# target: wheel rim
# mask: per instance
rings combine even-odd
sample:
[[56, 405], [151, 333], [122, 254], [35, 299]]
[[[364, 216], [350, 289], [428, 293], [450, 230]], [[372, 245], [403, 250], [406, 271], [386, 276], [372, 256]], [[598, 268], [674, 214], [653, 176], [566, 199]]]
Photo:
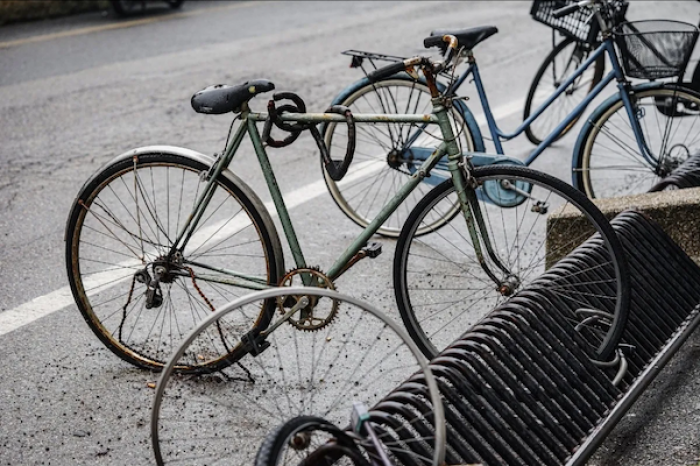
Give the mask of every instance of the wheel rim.
[[[584, 99], [597, 83], [596, 68], [595, 64], [587, 69], [567, 90], [556, 98], [550, 105], [528, 128], [528, 132], [539, 143], [545, 139], [574, 109]], [[582, 50], [577, 42], [571, 41], [556, 55], [539, 79], [528, 108], [528, 115], [534, 110], [540, 107], [586, 58], [588, 54]], [[565, 128], [560, 137], [567, 133], [575, 124], [576, 120]]]
[[[267, 248], [263, 245], [262, 234], [250, 219], [250, 215], [231, 191], [220, 184], [187, 248], [177, 260], [165, 260], [176, 232], [181, 228], [201, 190], [200, 171], [191, 166], [163, 163], [145, 163], [138, 166], [136, 173], [130, 163], [104, 180], [80, 206], [72, 243], [70, 268], [77, 302], [94, 331], [111, 350], [131, 363], [152, 368], [161, 367], [184, 336], [201, 320], [223, 303], [248, 292], [244, 289], [218, 283], [226, 274], [201, 267], [200, 262], [212, 267], [232, 268], [232, 264], [263, 282], [269, 280], [271, 273]], [[188, 354], [189, 362], [179, 369], [186, 370], [223, 362], [219, 357], [211, 359], [206, 348], [200, 348], [196, 353]], [[139, 281], [139, 273], [145, 272], [147, 278], [154, 279], [156, 267], [166, 267], [158, 284], [160, 299], [148, 299], [148, 285]], [[247, 328], [256, 323], [262, 310], [250, 310]]]
[[[366, 227], [416, 170], [419, 164], [408, 160], [417, 157], [424, 159], [440, 144], [439, 127], [432, 125], [427, 127], [410, 147], [407, 142], [419, 131], [416, 124], [386, 123], [356, 125], [357, 136], [355, 158], [344, 180], [334, 183], [323, 169], [327, 186], [336, 203], [345, 214], [358, 225]], [[392, 79], [374, 84], [377, 91], [371, 86], [363, 87], [342, 103], [357, 113], [390, 113], [429, 114], [432, 110], [429, 91], [425, 85], [408, 80]], [[428, 191], [450, 175], [446, 170], [433, 170], [431, 178], [426, 178], [403, 202], [377, 232], [388, 237], [398, 237], [402, 226], [411, 210]], [[338, 158], [344, 153], [347, 141], [347, 131], [344, 126], [330, 123], [325, 131], [325, 141], [332, 157]], [[455, 109], [452, 121], [461, 121], [459, 129], [453, 124], [453, 129], [459, 137], [460, 150], [473, 150], [473, 142], [462, 116]], [[431, 228], [438, 228], [443, 221], [439, 221]], [[458, 210], [455, 205], [452, 214]]]
[[[189, 335], [164, 369], [158, 384], [152, 415], [152, 437], [157, 464], [209, 464], [213, 460], [236, 464], [251, 464], [260, 445], [267, 434], [284, 421], [300, 415], [319, 416], [336, 425], [347, 426], [353, 401], [358, 401], [370, 407], [399, 384], [420, 370], [430, 389], [437, 429], [434, 438], [422, 439], [430, 446], [438, 445], [433, 458], [421, 458], [420, 462], [438, 464], [444, 459], [444, 420], [437, 386], [419, 350], [400, 327], [386, 318], [381, 312], [356, 299], [325, 289], [295, 287], [266, 290], [240, 299], [223, 307], [216, 315], [211, 316]], [[172, 369], [189, 346], [206, 337], [207, 327], [235, 316], [243, 308], [271, 299], [283, 299], [287, 296], [301, 296], [305, 294], [338, 300], [342, 310], [337, 320], [318, 332], [304, 332], [284, 322], [267, 336], [270, 346], [255, 357], [245, 356], [235, 365], [204, 377], [190, 377], [174, 374]], [[388, 450], [395, 448], [393, 442], [387, 442]], [[231, 345], [237, 340], [232, 335]], [[419, 422], [418, 418], [406, 422]]]
[[[340, 445], [348, 449], [352, 448], [354, 454], [358, 455], [359, 465], [354, 462], [352, 458], [335, 450], [340, 457], [336, 460], [334, 459], [333, 464], [355, 466], [368, 464], [355, 444], [339, 427], [334, 426], [323, 419], [311, 416], [300, 416], [291, 419], [280, 426], [268, 435], [256, 458], [255, 466], [275, 466], [298, 465], [304, 460], [311, 464], [312, 458], [316, 458], [320, 461], [326, 454], [330, 453]], [[262, 451], [267, 447], [270, 451]]]
[[[636, 92], [634, 99], [641, 128], [648, 146], [657, 160], [662, 160], [664, 167], [651, 166], [641, 155], [622, 101], [617, 102], [592, 125], [592, 129], [586, 141], [581, 165], [583, 185], [586, 194], [592, 198], [616, 197], [646, 192], [662, 179], [662, 175], [667, 174], [692, 155], [700, 152], [700, 99], [685, 92], [675, 92], [670, 88]], [[675, 101], [678, 105], [675, 113], [666, 108], [665, 103]], [[659, 106], [664, 105], [661, 112]]]
[[[584, 213], [576, 223], [567, 219], [582, 211], [576, 202], [570, 202], [557, 187], [548, 187], [538, 180], [520, 176], [515, 171], [506, 178], [517, 186], [529, 185], [531, 194], [535, 199], [547, 201], [545, 205], [533, 203], [529, 198], [514, 207], [500, 208], [484, 193], [478, 195], [487, 230], [498, 256], [508, 271], [500, 271], [491, 260], [486, 261], [499, 280], [496, 284], [479, 265], [463, 215], [458, 216], [438, 231], [410, 240], [410, 233], [401, 239], [397, 256], [404, 263], [398, 274], [397, 298], [406, 324], [427, 355], [434, 355], [458, 338], [486, 314], [525, 288], [539, 286], [542, 275], [555, 263], [592, 235], [598, 228]], [[622, 303], [621, 274], [609, 250], [600, 263], [591, 266], [579, 283], [566, 281], [571, 277], [549, 277], [543, 283], [565, 302], [574, 303], [580, 307], [606, 308], [612, 315]], [[423, 216], [439, 215], [443, 205], [456, 195], [452, 187], [422, 206]], [[609, 326], [589, 330], [591, 357], [608, 333]], [[500, 184], [500, 176], [482, 174], [478, 180], [486, 187]], [[612, 271], [612, 279], [602, 280], [598, 275], [603, 270]], [[566, 208], [567, 216], [561, 217], [561, 208]]]

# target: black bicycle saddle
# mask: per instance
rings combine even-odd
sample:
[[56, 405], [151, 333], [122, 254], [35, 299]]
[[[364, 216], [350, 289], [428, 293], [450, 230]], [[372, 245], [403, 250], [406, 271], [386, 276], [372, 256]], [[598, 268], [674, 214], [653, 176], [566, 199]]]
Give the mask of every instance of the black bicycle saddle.
[[222, 84], [209, 86], [193, 95], [191, 99], [192, 108], [198, 113], [207, 114], [221, 114], [231, 112], [240, 112], [242, 104], [248, 101], [258, 94], [270, 91], [276, 88], [273, 82], [263, 79], [257, 79], [239, 85], [233, 86]]
[[[431, 32], [431, 37], [451, 35], [457, 38], [458, 44], [458, 48], [465, 48], [470, 50], [479, 43], [498, 32], [497, 28], [493, 26], [484, 26], [465, 29], [445, 29], [435, 30]], [[438, 45], [444, 50], [448, 44], [443, 42], [439, 44], [435, 43], [434, 39], [426, 38], [424, 44], [426, 48], [432, 47]]]

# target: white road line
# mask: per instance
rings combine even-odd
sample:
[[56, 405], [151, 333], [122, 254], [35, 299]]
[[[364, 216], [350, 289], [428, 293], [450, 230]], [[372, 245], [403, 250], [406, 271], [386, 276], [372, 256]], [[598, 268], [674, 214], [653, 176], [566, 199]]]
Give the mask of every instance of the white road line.
[[[524, 108], [523, 104], [520, 100], [516, 100], [492, 109], [492, 111], [494, 118], [497, 122], [519, 113], [521, 114]], [[489, 137], [485, 115], [481, 113], [479, 114], [475, 114], [475, 119], [477, 123], [481, 128], [483, 133], [485, 130]]]
[[[36, 298], [13, 309], [0, 313], [0, 335], [6, 334], [43, 317], [51, 314], [73, 304], [74, 300], [69, 285], [47, 294]], [[290, 210], [328, 192], [324, 180], [318, 180], [306, 186], [297, 189], [284, 196], [286, 204]], [[501, 120], [522, 111], [522, 105], [518, 100], [495, 108], [493, 112], [496, 120]], [[113, 273], [101, 274], [88, 284], [88, 288], [95, 290], [118, 283]], [[360, 166], [343, 181], [350, 182], [358, 177], [367, 175], [380, 168], [380, 166], [373, 167], [371, 162], [364, 162], [365, 166]], [[475, 115], [476, 120], [480, 127], [484, 127], [486, 123], [484, 114]], [[264, 205], [273, 216], [277, 215], [274, 205], [270, 201]], [[237, 225], [241, 228], [245, 226]]]
[[[75, 303], [69, 285], [52, 292], [36, 298], [13, 309], [0, 313], [0, 335], [11, 332], [40, 318], [51, 314]], [[327, 193], [327, 189], [323, 180], [319, 180], [306, 186], [295, 190], [284, 196], [287, 207], [291, 210], [317, 197]], [[117, 284], [125, 278], [117, 271], [111, 271], [91, 277], [90, 282], [85, 284], [86, 288], [90, 289], [92, 293]], [[349, 182], [358, 177], [371, 172], [364, 166], [359, 166], [359, 169], [347, 177]], [[264, 205], [273, 216], [277, 216], [276, 210], [273, 203], [269, 202]], [[241, 222], [233, 228], [243, 229], [246, 225]], [[211, 226], [214, 232], [219, 226]], [[126, 267], [134, 264], [120, 264]]]

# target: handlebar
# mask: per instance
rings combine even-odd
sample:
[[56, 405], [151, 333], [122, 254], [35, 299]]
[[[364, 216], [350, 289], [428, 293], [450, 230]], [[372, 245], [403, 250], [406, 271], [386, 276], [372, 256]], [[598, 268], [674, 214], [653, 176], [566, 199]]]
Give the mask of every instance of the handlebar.
[[384, 66], [373, 71], [367, 74], [367, 78], [371, 84], [393, 75], [399, 72], [408, 70], [412, 66], [420, 65], [424, 67], [429, 67], [433, 75], [443, 71], [454, 58], [458, 46], [458, 42], [457, 38], [451, 35], [446, 35], [442, 36], [431, 36], [423, 40], [425, 48], [440, 47], [443, 51], [444, 60], [441, 62], [434, 62], [427, 58], [418, 56]]
[[557, 19], [568, 15], [574, 12], [583, 7], [587, 6], [593, 2], [593, 0], [581, 0], [581, 1], [574, 3], [553, 11], [552, 16]]
[[405, 70], [406, 68], [404, 61], [400, 61], [402, 62], [392, 63], [380, 68], [367, 74], [367, 77], [370, 82], [373, 83]]

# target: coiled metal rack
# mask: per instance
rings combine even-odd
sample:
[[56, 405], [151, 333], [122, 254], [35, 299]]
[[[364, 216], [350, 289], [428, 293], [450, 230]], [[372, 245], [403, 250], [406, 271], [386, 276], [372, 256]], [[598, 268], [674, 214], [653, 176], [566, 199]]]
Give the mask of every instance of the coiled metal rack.
[[[447, 428], [446, 464], [521, 465], [579, 465], [584, 463], [700, 322], [700, 268], [650, 219], [638, 212], [624, 212], [611, 222], [624, 243], [629, 263], [632, 283], [630, 316], [621, 345], [628, 367], [623, 377], [614, 385], [616, 370], [593, 364], [586, 353], [586, 334], [576, 330], [576, 306], [561, 300], [546, 284], [555, 277], [566, 276], [575, 281], [577, 266], [597, 259], [602, 250], [594, 240], [589, 240], [549, 270], [537, 283], [491, 313], [432, 361], [431, 367], [439, 382], [445, 407]], [[433, 428], [425, 415], [429, 410], [421, 380], [408, 380], [382, 400], [372, 411], [373, 419], [386, 427], [382, 433], [403, 442], [405, 448], [430, 458], [428, 445], [415, 439], [427, 437]], [[595, 302], [595, 290], [591, 289], [591, 307], [605, 310], [605, 303]], [[396, 458], [405, 465], [415, 464], [414, 455]], [[606, 274], [611, 272], [600, 269], [590, 273]]]

